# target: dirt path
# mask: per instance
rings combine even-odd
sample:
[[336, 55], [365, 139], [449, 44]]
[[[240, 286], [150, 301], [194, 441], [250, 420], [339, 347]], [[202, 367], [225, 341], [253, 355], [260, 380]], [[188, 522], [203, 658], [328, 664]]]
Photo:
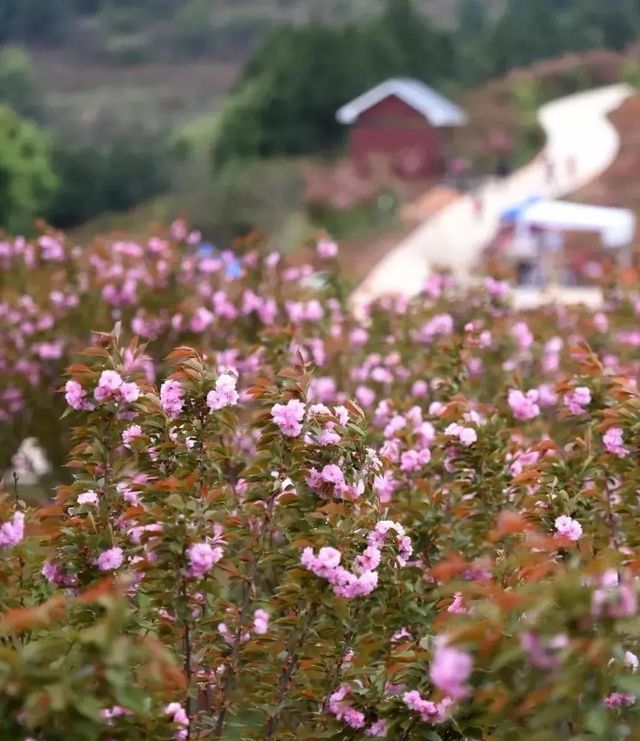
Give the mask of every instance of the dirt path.
[[[375, 266], [354, 294], [354, 304], [360, 305], [385, 294], [413, 296], [420, 291], [431, 269], [438, 266], [450, 269], [461, 282], [469, 280], [483, 250], [498, 232], [500, 215], [504, 210], [532, 196], [555, 197], [566, 196], [593, 181], [615, 160], [620, 147], [618, 132], [606, 117], [634, 92], [626, 85], [620, 84], [573, 95], [548, 103], [539, 110], [538, 117], [547, 137], [545, 149], [534, 161], [504, 180], [487, 184], [474, 193], [460, 199], [423, 223]], [[482, 199], [483, 213], [479, 218], [474, 211], [474, 198], [477, 194]], [[574, 159], [575, 167], [570, 167], [570, 159]], [[546, 162], [551, 162], [551, 176]]]

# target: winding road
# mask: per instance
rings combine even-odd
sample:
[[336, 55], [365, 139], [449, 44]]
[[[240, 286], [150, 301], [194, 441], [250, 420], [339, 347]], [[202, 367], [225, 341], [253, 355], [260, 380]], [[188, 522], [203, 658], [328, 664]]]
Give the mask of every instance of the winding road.
[[[377, 264], [354, 293], [354, 305], [360, 306], [384, 295], [415, 296], [421, 289], [432, 268], [438, 267], [450, 269], [459, 281], [468, 283], [484, 249], [498, 233], [501, 212], [533, 196], [554, 197], [566, 196], [593, 181], [610, 166], [617, 156], [620, 146], [619, 135], [607, 115], [620, 106], [633, 92], [628, 85], [618, 84], [573, 95], [553, 101], [540, 108], [538, 118], [547, 138], [545, 148], [536, 159], [504, 180], [488, 183], [472, 194], [462, 197], [423, 223]], [[474, 196], [482, 198], [483, 209], [480, 218], [474, 211]], [[552, 163], [553, 177], [549, 176], [547, 162]], [[568, 166], [571, 158], [575, 163], [575, 167]]]

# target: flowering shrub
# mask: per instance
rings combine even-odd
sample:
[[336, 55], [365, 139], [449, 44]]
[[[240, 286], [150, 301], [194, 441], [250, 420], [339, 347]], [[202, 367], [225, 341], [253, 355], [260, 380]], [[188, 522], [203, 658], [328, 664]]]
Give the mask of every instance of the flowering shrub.
[[[247, 250], [237, 271], [225, 271], [226, 257], [198, 258], [179, 230], [172, 238], [91, 246], [82, 256], [51, 235], [44, 243], [7, 242], [0, 317], [5, 439], [15, 449], [25, 429], [57, 437], [71, 476], [42, 507], [27, 507], [13, 485], [0, 495], [0, 579], [3, 594], [0, 622], [0, 737], [23, 739], [216, 739], [364, 739], [635, 738], [640, 734], [638, 658], [638, 469], [635, 463], [640, 437], [635, 297], [612, 296], [598, 315], [581, 308], [550, 308], [519, 315], [508, 307], [507, 287], [495, 280], [463, 295], [437, 275], [415, 301], [381, 301], [358, 319], [350, 312], [341, 277], [333, 272], [335, 250], [323, 243], [314, 266], [284, 266], [276, 255]], [[323, 270], [323, 282], [305, 280]]]

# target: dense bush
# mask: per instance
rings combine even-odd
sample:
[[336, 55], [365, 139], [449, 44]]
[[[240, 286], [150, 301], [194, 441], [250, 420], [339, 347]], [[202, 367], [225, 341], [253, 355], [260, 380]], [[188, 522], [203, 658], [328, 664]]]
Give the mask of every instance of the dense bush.
[[112, 212], [124, 212], [168, 189], [172, 159], [162, 134], [134, 131], [129, 127], [111, 123], [101, 123], [90, 136], [91, 141], [71, 141], [60, 136], [56, 139], [53, 149], [53, 166], [60, 183], [56, 194], [46, 211], [48, 220], [60, 228], [68, 228], [82, 224], [100, 215]]
[[22, 118], [8, 106], [0, 104], [0, 227], [16, 231], [30, 229], [35, 216], [46, 211], [57, 189], [58, 182], [52, 168], [50, 141], [44, 132], [33, 122]]
[[312, 265], [293, 267], [247, 241], [241, 254], [195, 255], [198, 238], [176, 222], [172, 235], [157, 235], [144, 242], [108, 239], [80, 249], [55, 234], [3, 242], [0, 327], [4, 448], [15, 448], [31, 421], [47, 408], [51, 426], [35, 426], [47, 448], [65, 432], [71, 439], [67, 468], [73, 478], [39, 509], [26, 506], [10, 483], [0, 501], [2, 612], [0, 619], [0, 736], [8, 738], [67, 739], [304, 738], [477, 739], [634, 739], [638, 733], [638, 536], [637, 453], [640, 437], [637, 344], [638, 297], [611, 293], [602, 311], [552, 307], [523, 315], [509, 308], [507, 286], [492, 280], [462, 295], [443, 277], [433, 276], [417, 300], [382, 301], [354, 317], [335, 266], [335, 244], [320, 241]]

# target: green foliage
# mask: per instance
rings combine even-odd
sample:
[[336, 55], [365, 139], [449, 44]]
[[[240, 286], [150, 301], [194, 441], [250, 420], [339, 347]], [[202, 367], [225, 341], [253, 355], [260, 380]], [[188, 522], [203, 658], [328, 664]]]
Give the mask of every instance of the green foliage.
[[637, 59], [627, 60], [623, 66], [621, 76], [622, 80], [636, 89], [640, 89], [640, 60]]
[[0, 103], [6, 104], [21, 116], [36, 119], [41, 115], [42, 111], [41, 93], [38, 89], [35, 81], [33, 67], [28, 53], [22, 47], [8, 46], [0, 49]]
[[56, 191], [58, 182], [52, 168], [50, 144], [48, 139], [35, 123], [20, 118], [12, 109], [5, 105], [0, 105], [0, 227], [13, 231], [32, 229], [34, 218], [44, 213]]
[[410, 0], [393, 0], [381, 18], [372, 23], [359, 26], [333, 27], [314, 24], [304, 27], [285, 27], [275, 30], [247, 65], [235, 96], [231, 98], [222, 116], [215, 156], [217, 165], [233, 159], [290, 154], [296, 155], [331, 150], [340, 140], [345, 130], [335, 119], [336, 109], [367, 88], [390, 76], [413, 76], [436, 83], [445, 76], [450, 67], [452, 53], [446, 35], [430, 28], [425, 17], [415, 11]]
[[53, 149], [53, 165], [61, 184], [49, 208], [44, 212], [51, 223], [61, 227], [75, 226], [103, 213], [125, 211], [165, 190], [169, 182], [169, 161], [163, 137], [159, 135], [132, 131], [128, 129], [112, 132], [106, 127], [98, 143], [75, 144], [58, 139]]

